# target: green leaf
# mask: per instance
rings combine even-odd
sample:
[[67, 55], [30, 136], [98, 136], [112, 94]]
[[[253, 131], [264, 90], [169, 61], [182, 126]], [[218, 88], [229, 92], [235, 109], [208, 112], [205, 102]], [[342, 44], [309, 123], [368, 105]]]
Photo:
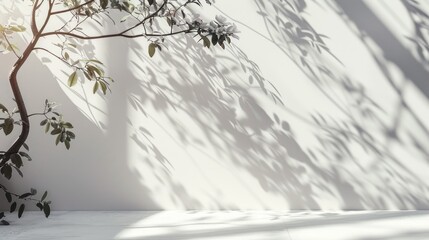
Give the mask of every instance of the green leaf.
[[104, 75], [102, 70], [95, 66], [91, 65], [87, 65], [87, 67], [88, 71], [92, 73], [91, 75], [95, 75], [93, 73], [95, 72], [96, 73], [100, 76], [103, 76]]
[[207, 36], [203, 36], [202, 39], [203, 39], [204, 47], [210, 48], [211, 43], [208, 37]]
[[83, 72], [85, 77], [89, 80], [92, 80], [92, 75], [91, 77], [88, 71], [85, 71]]
[[50, 128], [51, 125], [49, 124], [48, 123], [45, 127], [45, 133], [49, 132]]
[[98, 81], [94, 84], [93, 89], [93, 93], [94, 95], [97, 91], [99, 87], [99, 82]]
[[8, 224], [10, 223], [5, 220], [1, 220], [0, 222], [4, 225], [10, 225]]
[[72, 73], [69, 77], [68, 81], [68, 85], [71, 87], [75, 85], [76, 85], [77, 81], [77, 73], [76, 71]]
[[150, 45], [149, 43], [148, 52], [150, 57], [153, 57], [155, 53], [157, 45], [153, 43], [151, 43]]
[[21, 204], [18, 211], [18, 218], [21, 218], [25, 209], [25, 204]]
[[42, 211], [43, 209], [43, 205], [39, 202], [35, 205]]
[[24, 199], [32, 195], [31, 193], [25, 193], [21, 195], [20, 194], [19, 199]]
[[14, 119], [10, 118], [8, 118], [4, 120], [3, 130], [5, 134], [5, 135], [9, 135], [13, 130], [14, 126]]
[[55, 144], [58, 145], [61, 139], [61, 134], [58, 134], [58, 135], [55, 141]]
[[22, 167], [23, 164], [21, 156], [18, 154], [12, 154], [11, 156], [11, 160], [14, 165], [15, 163], [15, 166], [19, 168]]
[[100, 6], [103, 8], [101, 9], [106, 9], [108, 5], [109, 0], [100, 0]]
[[66, 139], [66, 135], [64, 132], [60, 134], [61, 137], [60, 142], [64, 142]]
[[40, 126], [44, 126], [48, 121], [48, 119], [44, 119], [44, 120], [40, 122]]
[[70, 43], [68, 43], [68, 45], [74, 48], [77, 48], [77, 45]]
[[3, 105], [1, 103], [0, 106], [0, 110], [3, 112], [8, 112], [7, 108]]
[[68, 136], [72, 139], [75, 139], [75, 134], [73, 132], [67, 131]]
[[41, 199], [41, 201], [44, 201], [48, 194], [48, 193], [49, 192], [45, 191]]
[[18, 203], [14, 202], [10, 205], [10, 213], [12, 213], [16, 210], [17, 204]]
[[12, 195], [8, 192], [6, 192], [5, 195], [6, 198], [9, 203], [12, 201]]
[[28, 151], [29, 151], [29, 146], [25, 143], [23, 143], [24, 148]]
[[65, 142], [64, 140], [64, 143], [66, 147], [67, 150], [71, 149], [70, 148], [70, 142], [66, 140]]
[[100, 85], [104, 95], [106, 95], [107, 91], [107, 86], [104, 82], [100, 82]]
[[71, 123], [67, 122], [65, 122], [64, 124], [63, 122], [63, 127], [66, 128], [70, 129], [74, 127], [73, 126]]
[[51, 130], [51, 135], [56, 135], [61, 133], [62, 131], [62, 129], [61, 128], [58, 128], [54, 129], [52, 132]]
[[8, 179], [10, 179], [12, 175], [12, 167], [9, 165], [5, 165], [1, 168], [0, 172]]
[[50, 208], [49, 204], [45, 202], [44, 205], [43, 210], [46, 217], [47, 219], [49, 217], [50, 213]]
[[212, 44], [215, 45], [217, 44], [219, 39], [218, 38], [217, 34], [213, 34], [212, 37]]

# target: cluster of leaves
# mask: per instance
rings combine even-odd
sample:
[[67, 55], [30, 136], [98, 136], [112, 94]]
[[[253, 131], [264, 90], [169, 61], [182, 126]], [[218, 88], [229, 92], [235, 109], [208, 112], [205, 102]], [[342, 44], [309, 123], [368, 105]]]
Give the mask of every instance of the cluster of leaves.
[[[8, 153], [5, 151], [0, 151], [0, 172], [5, 178], [10, 179], [12, 176], [12, 170], [14, 169], [22, 176], [20, 169], [24, 164], [22, 158], [26, 158], [29, 162], [31, 159], [27, 152], [22, 151], [15, 153]], [[0, 125], [0, 129], [2, 129], [4, 134], [7, 135], [11, 134], [14, 128], [14, 125], [19, 125], [22, 123], [19, 121], [14, 121], [14, 114], [17, 114], [19, 112], [15, 107], [11, 112], [2, 104], [0, 104], [0, 113], [6, 114], [8, 116], [0, 117], [0, 120], [4, 121]], [[28, 152], [28, 146], [24, 143], [24, 147]]]
[[15, 108], [11, 111], [10, 111], [2, 104], [0, 104], [0, 113], [6, 114], [8, 116], [0, 117], [0, 121], [2, 121], [0, 124], [0, 130], [4, 130], [3, 131], [5, 135], [9, 135], [13, 131], [14, 127], [14, 125], [20, 125], [20, 122], [14, 120], [14, 115], [20, 112], [17, 110], [19, 109]]
[[[175, 1], [166, 1], [158, 3], [155, 0], [141, 1], [137, 4], [130, 1], [123, 1], [111, 0], [111, 7], [129, 13], [122, 18], [121, 23], [130, 19], [135, 20], [142, 16], [152, 16], [142, 23], [143, 27], [147, 28], [152, 32], [159, 32], [153, 28], [158, 19], [155, 18], [164, 18], [171, 33], [185, 29], [185, 33], [195, 32], [203, 41], [204, 46], [209, 48], [212, 45], [218, 45], [225, 49], [225, 42], [231, 43], [231, 37], [239, 38], [235, 33], [238, 33], [237, 28], [234, 24], [228, 23], [225, 18], [221, 16], [217, 16], [216, 19], [208, 23], [204, 23], [198, 16], [194, 16], [194, 14], [185, 8], [189, 5], [194, 4], [201, 6], [201, 1], [197, 0]], [[156, 51], [157, 50], [161, 51], [165, 39], [156, 37], [148, 39], [152, 42], [148, 46], [148, 52], [150, 57], [153, 57]], [[101, 2], [103, 6], [107, 7], [107, 0]], [[149, 14], [154, 9], [157, 14]], [[206, 3], [210, 4], [213, 2], [206, 0]]]
[[[218, 45], [225, 49], [225, 42], [231, 44], [231, 37], [238, 38], [237, 34], [238, 32], [236, 25], [229, 23], [225, 17], [217, 15], [215, 19], [208, 24], [202, 23], [198, 21], [194, 21], [194, 24], [198, 26], [198, 33], [203, 41], [204, 47], [210, 48], [210, 45], [213, 44], [213, 46]], [[211, 42], [209, 37], [211, 36]]]
[[[62, 120], [62, 115], [55, 111], [56, 104], [47, 100], [45, 100], [44, 112], [31, 114], [28, 116], [42, 116], [45, 118], [40, 124], [45, 127], [45, 132], [49, 132], [52, 128], [51, 134], [56, 136], [56, 144], [63, 142], [68, 150], [70, 147], [70, 141], [75, 138], [75, 134], [69, 130], [73, 128], [71, 123]], [[21, 217], [25, 209], [25, 201], [32, 201], [43, 212], [47, 218], [50, 214], [50, 201], [46, 201], [47, 194], [46, 190], [39, 200], [34, 198], [37, 194], [37, 189], [32, 189], [28, 192], [21, 194], [11, 192], [4, 186], [0, 184], [0, 189], [4, 192], [6, 200], [10, 205], [10, 214], [17, 210], [19, 219]], [[21, 169], [24, 165], [24, 160], [30, 161], [32, 160], [29, 154], [29, 148], [27, 144], [23, 145], [24, 150], [14, 153], [9, 153], [5, 151], [0, 151], [0, 174], [7, 179], [11, 179], [13, 175], [13, 170], [15, 170], [22, 178], [23, 176]], [[0, 119], [2, 122], [0, 126], [4, 134], [8, 135], [12, 133], [14, 129], [14, 125], [22, 125], [21, 121], [14, 120], [14, 115], [20, 112], [17, 109], [9, 110], [2, 104], [0, 104], [0, 113], [6, 116], [1, 116]], [[0, 223], [4, 225], [10, 224], [5, 220], [5, 212], [0, 212]]]
[[[5, 186], [0, 184], [0, 188], [4, 193], [5, 198], [10, 205], [9, 212], [12, 213], [16, 210], [19, 204], [18, 213], [18, 217], [20, 219], [24, 212], [26, 206], [24, 202], [29, 201], [33, 202], [43, 212], [47, 218], [50, 214], [50, 207], [51, 201], [45, 201], [48, 194], [46, 190], [40, 199], [33, 198], [37, 195], [37, 190], [32, 188], [29, 192], [27, 192], [20, 194], [14, 193], [9, 191]], [[11, 179], [13, 170], [14, 168], [18, 174], [23, 178], [23, 174], [20, 168], [24, 166], [23, 159], [32, 160], [28, 153], [23, 151], [16, 153], [9, 154], [4, 151], [0, 151], [0, 173], [7, 179]], [[5, 212], [0, 212], [0, 224], [9, 225], [9, 222], [5, 218]], [[24, 144], [25, 150], [29, 151], [28, 145]]]
[[105, 76], [105, 72], [103, 68], [103, 63], [96, 59], [84, 59], [80, 58], [76, 60], [72, 59], [82, 54], [78, 51], [76, 43], [71, 42], [69, 39], [65, 39], [62, 43], [53, 44], [59, 48], [59, 56], [44, 48], [40, 48], [38, 49], [43, 50], [55, 56], [65, 63], [74, 70], [69, 76], [67, 84], [71, 87], [75, 86], [78, 83], [79, 75], [83, 75], [86, 80], [94, 82], [93, 89], [93, 93], [97, 93], [100, 89], [104, 96], [110, 88], [110, 82], [114, 82], [111, 77]]
[[70, 142], [75, 138], [75, 134], [70, 130], [73, 129], [73, 125], [69, 122], [64, 121], [62, 115], [53, 109], [57, 106], [56, 103], [45, 100], [45, 109], [43, 113], [44, 118], [40, 123], [40, 125], [45, 127], [45, 133], [48, 133], [50, 130], [50, 134], [56, 136], [55, 143], [57, 146], [60, 142], [63, 143], [67, 149], [70, 149]]
[[[57, 136], [55, 142], [57, 146], [60, 142], [65, 144], [66, 148], [69, 149], [71, 140], [75, 139], [75, 134], [70, 130], [73, 129], [73, 125], [69, 122], [63, 120], [63, 115], [53, 110], [57, 107], [56, 103], [45, 100], [45, 105], [43, 113], [36, 113], [28, 115], [30, 116], [42, 116], [45, 118], [40, 123], [40, 125], [45, 127], [45, 132], [48, 133], [52, 128], [51, 134]], [[4, 134], [7, 135], [11, 134], [14, 129], [14, 125], [21, 125], [21, 121], [17, 121], [14, 119], [14, 115], [20, 112], [16, 108], [10, 112], [3, 104], [0, 104], [0, 111], [8, 115], [5, 117], [0, 117], [0, 120], [3, 121], [0, 125], [0, 130], [3, 130]], [[13, 161], [13, 156], [18, 154], [18, 153], [7, 156]], [[27, 148], [29, 147], [23, 146]]]
[[[4, 196], [8, 203], [10, 204], [9, 209], [9, 213], [17, 212], [18, 218], [21, 218], [25, 210], [26, 206], [25, 202], [30, 201], [34, 203], [38, 209], [44, 213], [45, 217], [49, 217], [51, 210], [51, 206], [50, 208], [51, 201], [47, 201], [48, 192], [46, 190], [43, 194], [39, 199], [36, 199], [37, 191], [36, 189], [31, 188], [29, 192], [26, 192], [22, 194], [16, 194], [11, 192], [4, 186], [0, 184], [0, 189], [4, 192]], [[9, 223], [6, 219], [6, 212], [0, 212], [0, 224], [5, 225], [9, 225]]]
[[[98, 1], [92, 1], [84, 6], [80, 7], [75, 10], [76, 15], [90, 17], [100, 12], [101, 10], [106, 8], [109, 1], [110, 0], [102, 0]], [[82, 1], [78, 0], [63, 0], [62, 3], [66, 8], [73, 8], [77, 7], [82, 4]]]
[[[20, 168], [24, 166], [23, 159], [23, 158], [28, 160], [28, 162], [32, 160], [28, 153], [23, 151], [21, 151], [17, 153], [8, 154], [8, 153], [4, 151], [0, 151], [0, 155], [1, 165], [0, 172], [5, 178], [10, 179], [12, 176], [12, 172], [14, 168], [21, 177], [23, 176], [21, 169], [20, 171]], [[25, 145], [26, 150], [29, 147]]]
[[71, 64], [76, 68], [69, 76], [68, 81], [68, 86], [72, 87], [77, 84], [78, 80], [78, 74], [79, 72], [83, 73], [85, 79], [94, 82], [93, 89], [94, 94], [101, 89], [102, 93], [105, 95], [108, 89], [110, 92], [110, 85], [109, 81], [111, 82], [115, 81], [111, 78], [105, 76], [104, 70], [99, 66], [104, 64], [96, 59], [91, 59], [87, 60], [82, 60], [76, 61], [79, 62], [84, 62], [83, 66], [81, 67], [76, 66], [76, 62], [75, 63]]
[[[110, 7], [114, 9], [116, 9], [130, 13], [136, 12], [134, 13], [139, 14], [140, 14], [145, 11], [148, 11], [151, 7], [156, 9], [163, 5], [162, 1], [159, 3], [155, 0], [142, 0], [135, 2], [137, 1], [125, 0], [100, 0], [100, 6], [105, 10], [108, 6], [110, 1]], [[179, 3], [181, 7], [179, 8], [183, 8], [186, 7], [191, 4], [195, 4], [199, 6], [203, 6], [202, 5], [200, 0], [189, 0], [181, 1], [179, 0], [175, 2]], [[210, 4], [215, 1], [211, 0], [204, 1], [208, 4]], [[175, 6], [172, 3], [171, 6]], [[172, 20], [174, 19], [169, 18]]]

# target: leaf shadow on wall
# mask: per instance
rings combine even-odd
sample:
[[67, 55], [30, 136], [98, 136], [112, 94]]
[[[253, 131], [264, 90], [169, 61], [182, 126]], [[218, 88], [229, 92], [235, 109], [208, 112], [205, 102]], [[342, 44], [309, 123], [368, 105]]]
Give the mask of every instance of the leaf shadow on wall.
[[[279, 1], [270, 2], [255, 0], [271, 35], [267, 40], [274, 44], [299, 66], [317, 88], [346, 116], [346, 120], [324, 115], [323, 109], [309, 116], [297, 116], [314, 129], [314, 136], [321, 145], [314, 147], [303, 146], [295, 137], [299, 134], [283, 115], [267, 111], [259, 101], [261, 96], [281, 105], [281, 98], [274, 87], [261, 74], [256, 63], [250, 59], [235, 45], [228, 46], [226, 55], [217, 50], [211, 53], [188, 37], [173, 39], [167, 49], [158, 54], [162, 57], [162, 63], [148, 60], [146, 49], [136, 42], [111, 41], [108, 67], [115, 79], [126, 83], [113, 85], [113, 95], [106, 97], [108, 107], [107, 120], [99, 124], [108, 128], [107, 135], [97, 131], [87, 119], [79, 114], [78, 108], [59, 89], [53, 98], [64, 104], [64, 110], [69, 111], [78, 129], [86, 136], [77, 143], [78, 150], [87, 153], [86, 157], [67, 164], [62, 162], [60, 168], [74, 168], [78, 165], [84, 166], [82, 176], [68, 187], [79, 185], [85, 186], [82, 195], [96, 200], [98, 195], [113, 196], [98, 206], [106, 209], [127, 197], [123, 208], [163, 209], [163, 205], [157, 202], [157, 191], [149, 188], [150, 183], [145, 183], [147, 176], [134, 167], [135, 176], [131, 176], [125, 160], [129, 160], [129, 140], [133, 141], [140, 149], [138, 161], [145, 162], [161, 186], [167, 189], [172, 201], [179, 208], [194, 209], [202, 208], [225, 209], [240, 209], [240, 206], [224, 201], [215, 192], [207, 193], [209, 200], [201, 200], [199, 195], [193, 195], [191, 186], [184, 186], [175, 176], [175, 166], [178, 162], [167, 157], [166, 148], [156, 139], [154, 130], [146, 126], [146, 118], [155, 123], [183, 149], [191, 147], [221, 165], [223, 161], [229, 162], [255, 179], [264, 191], [281, 196], [286, 200], [285, 208], [296, 209], [320, 209], [324, 197], [334, 198], [341, 209], [386, 208], [386, 201], [396, 208], [428, 208], [427, 184], [417, 177], [390, 152], [386, 142], [373, 136], [373, 132], [366, 128], [367, 123], [376, 124], [389, 141], [396, 141], [390, 128], [383, 118], [384, 110], [366, 92], [362, 84], [330, 64], [335, 57], [325, 43], [324, 36], [316, 32], [301, 14], [306, 7], [306, 1], [289, 2]], [[373, 161], [364, 167], [355, 153], [356, 147], [365, 152]], [[101, 139], [104, 147], [115, 149], [114, 153], [95, 151], [93, 145]], [[144, 118], [134, 121], [126, 110], [129, 105]], [[52, 152], [51, 159], [62, 158], [62, 152]], [[264, 208], [270, 208], [269, 203], [261, 200], [259, 204]], [[425, 150], [425, 144], [416, 139], [416, 145]], [[51, 145], [40, 143], [37, 148], [48, 149]], [[53, 77], [45, 67], [42, 76]], [[164, 128], [162, 123], [166, 123], [174, 128]], [[188, 158], [195, 162], [193, 155], [189, 152]], [[83, 203], [78, 201], [71, 206], [77, 206]], [[215, 189], [219, 187], [214, 184], [208, 187]], [[75, 179], [70, 172], [68, 179]], [[39, 150], [38, 156], [46, 154]], [[364, 191], [375, 188], [375, 192]], [[248, 187], [246, 183], [241, 183], [244, 188]], [[184, 124], [184, 120], [194, 125]]]
[[[428, 186], [425, 181], [414, 174], [401, 158], [399, 159], [388, 149], [395, 144], [402, 146], [420, 159], [429, 159], [425, 147], [429, 134], [419, 115], [404, 101], [403, 94], [398, 90], [396, 99], [400, 104], [398, 112], [402, 111], [412, 118], [414, 126], [424, 135], [418, 138], [403, 125], [398, 127], [401, 115], [392, 115], [386, 120], [386, 110], [369, 94], [364, 84], [350, 76], [338, 67], [341, 63], [326, 46], [327, 37], [317, 32], [305, 18], [305, 11], [309, 2], [303, 0], [291, 1], [275, 1], [268, 3], [264, 1], [255, 0], [270, 36], [262, 36], [275, 45], [297, 65], [320, 91], [347, 118], [325, 115], [322, 111], [312, 114], [310, 119], [302, 116], [303, 120], [311, 122], [318, 128], [314, 134], [321, 146], [305, 150], [310, 163], [303, 164], [312, 169], [311, 176], [314, 182], [309, 186], [317, 186], [334, 196], [339, 196], [344, 209], [358, 209], [363, 208], [384, 209], [388, 205], [400, 209], [428, 208]], [[337, 1], [338, 5], [346, 5], [353, 14], [343, 11], [337, 14], [349, 17], [353, 20], [360, 19], [356, 23], [359, 30], [364, 31], [371, 27], [375, 36], [366, 36], [374, 38], [384, 51], [386, 58], [374, 57], [381, 71], [386, 74], [386, 79], [395, 92], [401, 87], [393, 85], [391, 76], [387, 74], [386, 63], [392, 62], [401, 68], [406, 78], [416, 85], [426, 97], [428, 92], [426, 77], [428, 72], [413, 59], [410, 52], [396, 45], [397, 48], [392, 49], [393, 36], [383, 40], [376, 38], [390, 35], [379, 30], [388, 31], [382, 22], [368, 19], [368, 13], [373, 14], [371, 9], [358, 8], [354, 5], [363, 5], [362, 2]], [[372, 160], [368, 163], [359, 158], [356, 151], [357, 148], [364, 152]], [[404, 134], [406, 139], [398, 139], [398, 134]], [[368, 46], [368, 50], [375, 55], [375, 51]], [[336, 5], [327, 0], [328, 6]], [[366, 191], [375, 188], [375, 192]], [[384, 136], [379, 139], [378, 134]], [[418, 39], [419, 35], [412, 38]]]

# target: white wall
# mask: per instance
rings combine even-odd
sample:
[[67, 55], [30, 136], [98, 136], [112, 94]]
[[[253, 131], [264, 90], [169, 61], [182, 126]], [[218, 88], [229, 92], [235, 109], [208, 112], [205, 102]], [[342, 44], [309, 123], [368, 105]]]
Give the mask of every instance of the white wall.
[[[25, 179], [15, 178], [12, 188], [19, 191], [32, 187], [49, 190], [54, 210], [239, 209], [429, 209], [429, 134], [427, 120], [429, 115], [428, 100], [429, 96], [428, 63], [418, 56], [413, 40], [418, 40], [412, 20], [401, 2], [392, 0], [366, 1], [322, 1], [300, 0], [288, 1], [294, 5], [295, 12], [284, 1], [242, 0], [218, 0], [214, 7], [204, 7], [203, 11], [209, 16], [223, 14], [239, 26], [241, 39], [224, 51], [220, 49], [206, 49], [187, 38], [174, 38], [167, 49], [152, 59], [147, 56], [147, 42], [140, 40], [111, 39], [85, 43], [85, 50], [103, 60], [116, 82], [112, 86], [113, 93], [106, 96], [92, 95], [92, 85], [82, 85], [69, 89], [65, 84], [69, 70], [56, 61], [48, 62], [43, 54], [33, 55], [19, 77], [30, 109], [34, 111], [41, 109], [45, 98], [61, 103], [61, 109], [75, 126], [77, 137], [70, 151], [55, 146], [53, 137], [45, 135], [35, 119], [29, 141], [33, 161], [24, 166]], [[329, 50], [320, 53], [304, 42], [295, 32], [289, 36], [285, 24], [291, 21], [294, 27], [328, 36], [322, 39]], [[13, 63], [11, 54], [1, 57], [0, 78], [6, 80], [8, 71]], [[274, 102], [270, 94], [264, 94], [256, 81], [262, 78], [268, 92], [278, 90], [285, 105]], [[11, 104], [7, 81], [2, 81], [0, 100]], [[228, 97], [228, 90], [224, 90], [224, 81], [234, 85], [239, 97]], [[9, 18], [1, 14], [2, 22]], [[217, 90], [222, 92], [223, 100], [218, 95]]]

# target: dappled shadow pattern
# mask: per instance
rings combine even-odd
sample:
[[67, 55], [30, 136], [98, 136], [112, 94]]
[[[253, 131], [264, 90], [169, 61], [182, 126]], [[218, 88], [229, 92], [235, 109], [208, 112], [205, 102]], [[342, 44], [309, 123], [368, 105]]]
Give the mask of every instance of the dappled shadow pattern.
[[[389, 147], [401, 144], [412, 152], [416, 151], [421, 153], [420, 157], [427, 159], [424, 140], [418, 138], [406, 129], [399, 129], [398, 123], [400, 116], [393, 116], [393, 127], [390, 123], [391, 119], [386, 119], [387, 113], [367, 91], [366, 87], [360, 81], [349, 76], [345, 70], [341, 68], [341, 61], [330, 51], [325, 42], [326, 36], [317, 32], [305, 18], [306, 0], [269, 2], [256, 0], [261, 16], [264, 20], [269, 34], [266, 38], [274, 44], [300, 68], [327, 99], [336, 107], [340, 114], [336, 116], [325, 115], [323, 110], [312, 114], [312, 119], [304, 119], [315, 126], [314, 135], [320, 145], [319, 147], [302, 146], [292, 137], [277, 137], [280, 146], [288, 146], [288, 156], [298, 161], [302, 171], [288, 171], [293, 161], [289, 159], [282, 172], [288, 176], [289, 183], [299, 189], [299, 196], [318, 202], [321, 193], [333, 196], [342, 202], [342, 208], [383, 208], [389, 205], [401, 208], [428, 208], [428, 187], [424, 180], [418, 177], [396, 157]], [[400, 52], [391, 45], [394, 36], [379, 41], [379, 45], [389, 47], [384, 52], [386, 59], [381, 59], [382, 63], [393, 61], [413, 83], [417, 85], [425, 96], [429, 94], [427, 78], [427, 72], [418, 62], [413, 60], [409, 52]], [[353, 14], [363, 21], [356, 26], [363, 31], [367, 28], [377, 32], [378, 36], [383, 36], [377, 25], [377, 21], [368, 20], [367, 10], [355, 7], [364, 3], [357, 1], [338, 1], [340, 5], [349, 5], [352, 12], [338, 13], [349, 16]], [[403, 94], [398, 92], [398, 99], [401, 105], [407, 112], [424, 133], [424, 139], [429, 137], [426, 127], [403, 99]], [[302, 207], [315, 207], [301, 200], [298, 205]], [[397, 135], [400, 130], [407, 139], [407, 143]], [[310, 180], [305, 184], [301, 184], [308, 176]], [[384, 65], [379, 65], [380, 69], [386, 69]], [[385, 77], [392, 82], [390, 76]], [[398, 85], [393, 89], [401, 89]], [[265, 178], [270, 179], [268, 173]], [[282, 184], [276, 184], [281, 188]]]
[[[385, 53], [392, 52], [391, 46], [400, 49], [399, 53], [383, 56], [368, 48], [397, 96], [398, 114], [391, 117], [358, 79], [353, 79], [342, 67], [341, 62], [329, 48], [328, 37], [316, 31], [304, 15], [308, 2], [303, 0], [289, 1], [272, 1], [254, 0], [270, 36], [262, 36], [295, 63], [322, 94], [338, 110], [338, 116], [326, 115], [323, 109], [312, 112], [310, 117], [297, 116], [311, 128], [311, 132], [317, 144], [307, 146], [300, 143], [297, 131], [283, 115], [267, 109], [262, 100], [267, 100], [290, 109], [273, 85], [260, 72], [256, 63], [235, 45], [228, 45], [225, 53], [220, 49], [206, 49], [189, 37], [174, 38], [166, 44], [162, 52], [157, 52], [154, 60], [148, 59], [146, 45], [136, 41], [112, 45], [110, 70], [120, 76], [115, 80], [126, 82], [114, 99], [109, 101], [109, 123], [99, 123], [112, 126], [113, 132], [121, 135], [117, 157], [144, 163], [159, 184], [167, 189], [172, 201], [178, 206], [189, 209], [203, 208], [228, 209], [241, 209], [221, 200], [215, 191], [207, 193], [210, 202], [203, 201], [175, 178], [175, 168], [181, 160], [168, 158], [168, 146], [159, 143], [158, 132], [148, 126], [148, 122], [166, 135], [195, 162], [195, 152], [222, 165], [227, 162], [252, 176], [263, 190], [285, 199], [289, 209], [323, 209], [326, 199], [333, 199], [336, 208], [349, 209], [371, 208], [376, 209], [389, 207], [409, 209], [429, 207], [429, 186], [405, 166], [392, 149], [398, 145], [404, 146], [422, 159], [429, 159], [426, 142], [429, 137], [429, 133], [423, 122], [404, 99], [401, 85], [395, 84], [385, 62], [394, 62], [427, 98], [429, 93], [426, 78], [426, 70], [396, 43], [383, 49]], [[358, 26], [358, 37], [365, 43], [368, 38], [385, 46], [377, 31], [381, 29], [384, 36], [390, 33], [362, 2], [338, 1], [328, 4], [341, 16]], [[158, 193], [148, 187], [152, 182], [146, 184], [147, 176], [132, 164], [133, 171], [144, 186], [140, 189], [127, 189], [131, 191], [146, 191], [152, 206], [162, 208], [162, 204], [156, 201]], [[422, 131], [419, 136], [401, 125], [401, 114], [407, 114]], [[140, 148], [136, 157], [123, 153], [129, 151], [128, 139]], [[356, 9], [373, 19], [370, 24], [360, 20]], [[127, 62], [127, 66], [114, 66], [118, 62]], [[270, 208], [269, 203], [261, 202], [261, 207]], [[133, 110], [126, 111], [128, 104]], [[404, 64], [404, 59], [413, 63]], [[186, 152], [192, 147], [193, 153]], [[91, 141], [82, 140], [90, 145]]]
[[[311, 118], [300, 117], [310, 125], [318, 144], [314, 146], [304, 146], [299, 143], [293, 126], [276, 114], [265, 109], [259, 100], [265, 97], [282, 106], [282, 98], [273, 86], [260, 73], [256, 64], [234, 45], [228, 46], [226, 54], [218, 50], [208, 51], [190, 38], [176, 38], [167, 44], [168, 51], [160, 52], [161, 61], [149, 61], [145, 47], [134, 41], [117, 52], [129, 52], [127, 56], [131, 61], [127, 75], [128, 87], [128, 101], [134, 111], [149, 119], [136, 122], [129, 118], [128, 123], [133, 130], [129, 136], [139, 147], [142, 153], [140, 160], [150, 167], [158, 182], [170, 190], [171, 197], [176, 204], [185, 208], [241, 208], [224, 203], [213, 193], [209, 193], [211, 202], [202, 202], [174, 178], [174, 164], [167, 156], [165, 146], [161, 146], [150, 128], [146, 126], [147, 121], [153, 122], [181, 148], [185, 151], [189, 148], [195, 149], [208, 158], [220, 163], [229, 161], [249, 173], [266, 192], [281, 195], [292, 209], [321, 209], [326, 198], [336, 199], [338, 209], [360, 209], [364, 208], [381, 209], [388, 207], [409, 209], [427, 207], [429, 187], [400, 161], [389, 147], [401, 144], [427, 158], [424, 143], [410, 132], [406, 133], [408, 139], [412, 139], [411, 146], [404, 142], [401, 135], [404, 130], [398, 128], [395, 116], [393, 127], [386, 118], [387, 113], [367, 91], [365, 85], [349, 76], [341, 66], [341, 61], [330, 50], [326, 42], [328, 37], [316, 31], [303, 15], [308, 4], [304, 1], [276, 1], [270, 2], [255, 0], [269, 33], [266, 39], [273, 43], [303, 71], [317, 89], [336, 107], [341, 116], [326, 115], [322, 110], [312, 113]], [[421, 127], [427, 138], [427, 130], [413, 111], [404, 107]], [[384, 62], [389, 60], [377, 58], [380, 69], [385, 69]], [[395, 63], [405, 67], [404, 72], [419, 74], [399, 62]], [[146, 176], [135, 169], [144, 185]], [[369, 25], [363, 22], [358, 29], [363, 29]], [[190, 152], [187, 157], [196, 161]], [[427, 84], [418, 79], [414, 83]], [[399, 100], [403, 95], [398, 91]], [[401, 104], [407, 105], [402, 98]], [[425, 86], [422, 93], [427, 93]]]

